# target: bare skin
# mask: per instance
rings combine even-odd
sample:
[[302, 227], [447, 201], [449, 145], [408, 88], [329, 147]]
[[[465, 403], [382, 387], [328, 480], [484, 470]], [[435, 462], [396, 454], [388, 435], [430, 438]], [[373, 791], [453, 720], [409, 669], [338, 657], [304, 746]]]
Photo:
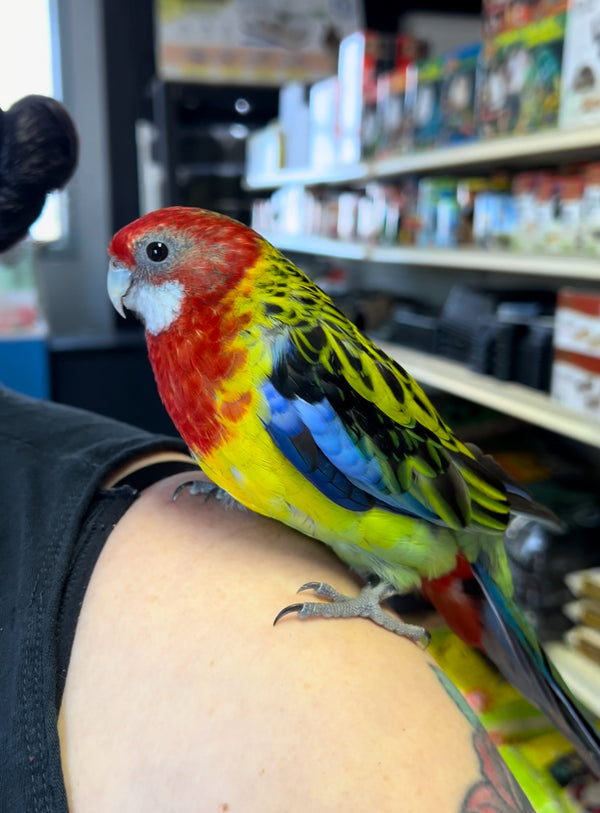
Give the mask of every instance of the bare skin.
[[160, 482], [145, 491], [114, 528], [96, 566], [79, 618], [60, 716], [61, 750], [70, 806], [74, 813], [158, 811], [233, 813], [359, 812], [476, 811], [471, 795], [482, 787], [493, 795], [500, 787], [505, 807], [485, 809], [532, 811], [506, 777], [488, 778], [474, 739], [482, 735], [449, 692], [423, 649], [362, 619], [335, 620], [283, 618], [274, 629], [272, 622], [278, 611], [292, 600], [299, 585], [308, 580], [328, 581], [344, 592], [355, 593], [359, 585], [345, 567], [322, 546], [274, 522], [184, 493], [174, 504], [170, 498], [176, 486], [190, 477], [184, 473]]

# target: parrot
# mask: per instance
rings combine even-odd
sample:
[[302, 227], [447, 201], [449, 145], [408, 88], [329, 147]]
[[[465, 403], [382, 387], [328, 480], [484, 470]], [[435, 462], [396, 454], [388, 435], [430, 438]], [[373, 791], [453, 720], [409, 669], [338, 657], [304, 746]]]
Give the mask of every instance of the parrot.
[[299, 268], [250, 227], [219, 213], [174, 205], [148, 213], [117, 231], [109, 245], [108, 296], [121, 317], [132, 311], [144, 324], [148, 355], [163, 404], [199, 466], [220, 492], [245, 508], [277, 520], [325, 544], [366, 583], [357, 596], [346, 596], [327, 583], [307, 582], [299, 590], [312, 590], [319, 600], [288, 605], [277, 616], [296, 613], [301, 617], [363, 617], [425, 646], [429, 635], [420, 625], [405, 623], [380, 606], [393, 595], [421, 589], [460, 636], [482, 649], [512, 683], [567, 737], [595, 774], [600, 775], [600, 739], [591, 714], [575, 699], [547, 656], [515, 599], [504, 541], [509, 522], [533, 520], [557, 527], [555, 514], [537, 502], [486, 453], [455, 436], [416, 381], [340, 312], [329, 297]]

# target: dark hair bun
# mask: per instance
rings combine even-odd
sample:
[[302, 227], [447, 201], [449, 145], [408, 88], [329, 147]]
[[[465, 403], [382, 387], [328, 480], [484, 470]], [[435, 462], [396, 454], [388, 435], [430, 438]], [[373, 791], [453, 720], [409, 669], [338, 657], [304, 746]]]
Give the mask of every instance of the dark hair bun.
[[63, 105], [52, 98], [32, 95], [25, 97], [17, 102], [5, 112], [0, 109], [0, 251], [4, 251], [25, 236], [30, 226], [39, 216], [48, 193], [64, 186], [74, 172], [78, 157], [78, 135], [72, 120]]

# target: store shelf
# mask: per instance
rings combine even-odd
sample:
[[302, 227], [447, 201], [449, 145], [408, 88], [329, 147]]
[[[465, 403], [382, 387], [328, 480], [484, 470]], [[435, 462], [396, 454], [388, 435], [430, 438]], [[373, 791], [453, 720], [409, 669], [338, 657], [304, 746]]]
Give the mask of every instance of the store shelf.
[[588, 444], [600, 448], [600, 421], [570, 410], [543, 393], [513, 382], [506, 382], [473, 372], [461, 364], [442, 358], [390, 343], [379, 343], [380, 347], [410, 373], [421, 384], [435, 387], [447, 392], [484, 405], [532, 424]]
[[367, 180], [372, 175], [372, 164], [364, 163], [358, 163], [322, 168], [309, 167], [296, 169], [283, 169], [272, 174], [258, 175], [247, 175], [245, 179], [245, 187], [250, 190], [266, 190], [292, 184], [311, 185], [317, 185], [356, 182]]
[[600, 144], [600, 126], [593, 126], [582, 129], [564, 130], [550, 130], [537, 133], [478, 141], [419, 152], [413, 152], [352, 165], [340, 165], [329, 168], [310, 168], [294, 170], [284, 170], [268, 175], [246, 177], [245, 184], [248, 189], [266, 190], [294, 183], [306, 185], [316, 185], [357, 182], [415, 173], [484, 168], [488, 173], [490, 168], [503, 168], [516, 167], [534, 162], [536, 166], [567, 160], [584, 160], [598, 155]]
[[298, 252], [344, 259], [351, 259], [391, 264], [506, 273], [561, 278], [569, 278], [600, 282], [600, 259], [560, 255], [526, 254], [469, 248], [448, 249], [422, 248], [407, 246], [379, 246], [304, 235], [289, 235], [265, 232], [264, 237], [281, 250]]

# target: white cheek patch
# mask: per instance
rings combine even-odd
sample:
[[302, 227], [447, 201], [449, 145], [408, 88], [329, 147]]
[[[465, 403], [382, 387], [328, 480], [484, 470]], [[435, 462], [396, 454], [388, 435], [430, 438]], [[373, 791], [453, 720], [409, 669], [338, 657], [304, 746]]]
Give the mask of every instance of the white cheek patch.
[[184, 287], [178, 282], [171, 281], [158, 285], [152, 285], [146, 282], [135, 283], [123, 299], [123, 304], [129, 309], [135, 312], [143, 321], [147, 331], [155, 335], [166, 329], [176, 320], [180, 313], [184, 294]]

